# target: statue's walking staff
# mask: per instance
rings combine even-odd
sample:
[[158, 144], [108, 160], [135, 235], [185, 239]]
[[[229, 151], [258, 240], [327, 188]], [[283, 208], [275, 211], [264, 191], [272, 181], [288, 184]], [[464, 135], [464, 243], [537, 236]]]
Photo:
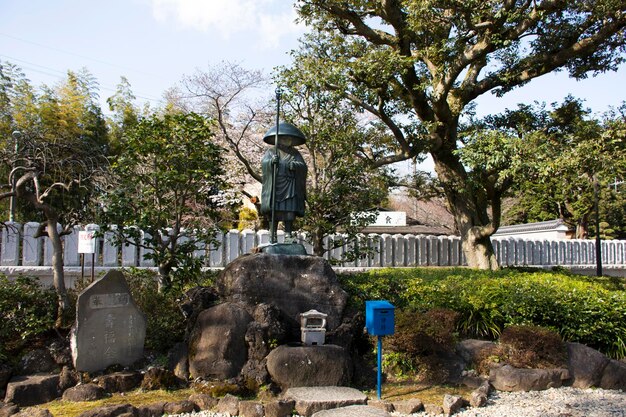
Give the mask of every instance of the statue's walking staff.
[[272, 195], [271, 202], [272, 200], [271, 221], [271, 233], [270, 242], [273, 244], [277, 243], [275, 217], [276, 207], [276, 181], [279, 162], [280, 157], [278, 145], [279, 139], [280, 104], [281, 92], [280, 86], [276, 90], [276, 96], [277, 104], [275, 138], [274, 148], [275, 154], [273, 162], [272, 160], [273, 166]]
[[[280, 111], [282, 91], [278, 88], [276, 92], [277, 109], [276, 118], [276, 125], [269, 129], [263, 138], [264, 143], [272, 145], [265, 153], [261, 161], [262, 171], [262, 186], [260, 214], [267, 217], [271, 226], [269, 247], [264, 251], [271, 251], [275, 253], [306, 254], [304, 247], [299, 248], [293, 245], [293, 225], [296, 218], [304, 216], [306, 197], [306, 182], [307, 166], [302, 156], [295, 147], [306, 143], [306, 138], [302, 132], [292, 124], [280, 121]], [[285, 243], [277, 244], [277, 227], [279, 222], [283, 222], [285, 234]]]

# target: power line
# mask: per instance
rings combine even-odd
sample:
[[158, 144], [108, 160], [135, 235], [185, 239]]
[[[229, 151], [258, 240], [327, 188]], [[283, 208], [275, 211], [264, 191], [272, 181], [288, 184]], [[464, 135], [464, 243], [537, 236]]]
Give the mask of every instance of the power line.
[[159, 78], [157, 75], [149, 73], [136, 69], [123, 66], [105, 61], [99, 59], [68, 51], [55, 47], [51, 46], [28, 40], [4, 33], [0, 32], [0, 36], [2, 36], [22, 42], [30, 44], [57, 52], [59, 52], [95, 62], [117, 68], [132, 71], [143, 75], [147, 75], [152, 77]]
[[[67, 72], [55, 69], [27, 61], [1, 54], [0, 53], [0, 57], [3, 57], [8, 60], [20, 62], [27, 65], [22, 65], [21, 67], [30, 71], [38, 72], [39, 73], [57, 78], [57, 79], [62, 80], [67, 76]], [[138, 93], [133, 91], [133, 95], [138, 98], [159, 103], [164, 103], [163, 99], [156, 98], [148, 96], [142, 93]], [[117, 89], [109, 86], [101, 85], [98, 81], [98, 89], [112, 92], [116, 92]], [[37, 67], [39, 68], [33, 68], [33, 66]]]

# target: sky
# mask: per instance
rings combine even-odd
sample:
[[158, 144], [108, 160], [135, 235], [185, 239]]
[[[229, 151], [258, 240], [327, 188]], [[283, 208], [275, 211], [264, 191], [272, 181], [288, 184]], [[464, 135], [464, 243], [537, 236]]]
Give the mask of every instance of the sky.
[[34, 85], [52, 85], [63, 79], [68, 69], [75, 71], [85, 67], [98, 79], [103, 98], [112, 95], [122, 75], [129, 79], [133, 91], [139, 100], [148, 100], [157, 105], [164, 91], [179, 82], [185, 74], [190, 75], [198, 68], [205, 69], [222, 61], [236, 62], [249, 69], [263, 69], [269, 74], [274, 66], [289, 64], [289, 51], [297, 46], [297, 40], [305, 29], [294, 24], [295, 12], [288, 1], [281, 0], [68, 0], [0, 0], [0, 59], [20, 66]]
[[[0, 0], [0, 60], [19, 65], [36, 87], [41, 84], [53, 85], [63, 79], [68, 70], [78, 71], [85, 66], [99, 81], [103, 101], [113, 93], [122, 76], [127, 77], [139, 101], [148, 101], [157, 107], [163, 92], [197, 69], [206, 69], [223, 61], [236, 62], [245, 68], [264, 70], [268, 75], [275, 66], [290, 64], [289, 51], [296, 48], [305, 28], [294, 22], [296, 16], [291, 0], [12, 0]], [[626, 100], [626, 66], [616, 73], [608, 73], [579, 82], [568, 78], [566, 73], [548, 74], [500, 98], [487, 94], [477, 100], [477, 115], [502, 112], [506, 108], [514, 108], [518, 103], [547, 102], [561, 102], [568, 93], [584, 100], [586, 105], [598, 114]]]

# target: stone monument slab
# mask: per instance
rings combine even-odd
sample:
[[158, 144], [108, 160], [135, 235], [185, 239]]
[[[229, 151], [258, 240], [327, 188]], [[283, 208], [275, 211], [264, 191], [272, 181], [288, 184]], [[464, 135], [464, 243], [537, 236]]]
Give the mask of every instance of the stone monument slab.
[[83, 291], [78, 297], [77, 305], [76, 322], [72, 330], [71, 342], [72, 356], [75, 368], [80, 371], [91, 372], [102, 370], [111, 365], [117, 364], [127, 366], [142, 358], [146, 329], [146, 321], [145, 316], [135, 304], [124, 276], [120, 271], [113, 270], [108, 272], [104, 277], [94, 282]]

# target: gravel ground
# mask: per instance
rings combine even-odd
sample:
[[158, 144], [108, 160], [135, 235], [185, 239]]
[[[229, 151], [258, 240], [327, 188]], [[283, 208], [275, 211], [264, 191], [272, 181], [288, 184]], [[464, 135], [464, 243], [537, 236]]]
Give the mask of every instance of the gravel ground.
[[[459, 417], [626, 417], [626, 393], [622, 391], [617, 391], [597, 389], [580, 389], [565, 387], [543, 391], [521, 392], [495, 392], [490, 395], [488, 405], [482, 408], [469, 408], [456, 414]], [[230, 417], [224, 414], [206, 411], [190, 414], [169, 415], [171, 417]], [[412, 417], [427, 417], [427, 413], [422, 412], [408, 415]], [[393, 417], [404, 417], [407, 415], [392, 413]]]
[[[490, 396], [487, 406], [483, 408], [469, 408], [454, 415], [460, 417], [626, 417], [626, 393], [619, 391], [596, 389], [579, 389], [568, 387], [553, 389], [542, 391], [520, 392], [493, 392]], [[409, 415], [413, 417], [424, 417], [428, 415], [422, 412]], [[401, 414], [391, 413], [395, 416], [401, 416]]]

